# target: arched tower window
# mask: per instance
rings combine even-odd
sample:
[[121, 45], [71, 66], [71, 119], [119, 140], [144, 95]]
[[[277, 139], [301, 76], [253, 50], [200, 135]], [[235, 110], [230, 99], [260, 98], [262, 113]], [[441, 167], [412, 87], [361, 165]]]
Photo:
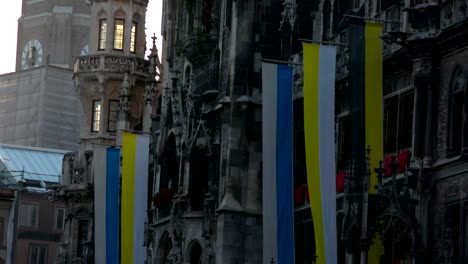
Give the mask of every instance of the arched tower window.
[[466, 102], [465, 98], [466, 96], [466, 92], [467, 80], [461, 68], [457, 68], [454, 73], [452, 78], [450, 90], [450, 107], [449, 126], [448, 145], [448, 149], [449, 155], [455, 155], [460, 154], [463, 144], [463, 135], [465, 114]]
[[107, 20], [105, 19], [100, 19], [99, 22], [99, 37], [98, 50], [105, 50], [106, 44], [107, 25]]

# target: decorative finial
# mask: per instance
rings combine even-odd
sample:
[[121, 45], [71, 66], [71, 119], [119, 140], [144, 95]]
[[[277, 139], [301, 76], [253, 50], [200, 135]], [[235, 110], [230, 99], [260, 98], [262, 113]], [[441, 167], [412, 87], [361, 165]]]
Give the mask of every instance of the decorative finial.
[[153, 33], [153, 37], [150, 38], [153, 40], [153, 45], [151, 49], [152, 54], [153, 53], [157, 53], [158, 49], [157, 51], [156, 42], [156, 40], [157, 38], [155, 33]]

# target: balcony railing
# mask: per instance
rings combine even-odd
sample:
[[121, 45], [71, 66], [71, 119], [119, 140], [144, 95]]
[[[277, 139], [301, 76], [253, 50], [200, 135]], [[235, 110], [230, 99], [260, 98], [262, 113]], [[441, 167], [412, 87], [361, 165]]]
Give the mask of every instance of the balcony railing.
[[147, 76], [149, 72], [149, 61], [143, 59], [119, 56], [103, 55], [92, 55], [88, 56], [82, 56], [77, 58], [75, 62], [75, 73], [82, 74], [97, 72], [124, 73], [127, 72], [138, 75]]

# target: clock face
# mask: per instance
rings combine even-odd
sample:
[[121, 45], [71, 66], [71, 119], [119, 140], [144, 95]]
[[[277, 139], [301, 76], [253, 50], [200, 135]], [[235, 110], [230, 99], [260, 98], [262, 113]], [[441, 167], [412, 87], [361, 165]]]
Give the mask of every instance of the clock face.
[[83, 56], [87, 56], [89, 53], [88, 45], [87, 45], [82, 48], [81, 53], [80, 55]]
[[42, 65], [43, 54], [43, 50], [41, 45], [39, 41], [37, 40], [30, 40], [25, 46], [22, 51], [21, 66], [23, 70], [29, 69], [35, 67]]

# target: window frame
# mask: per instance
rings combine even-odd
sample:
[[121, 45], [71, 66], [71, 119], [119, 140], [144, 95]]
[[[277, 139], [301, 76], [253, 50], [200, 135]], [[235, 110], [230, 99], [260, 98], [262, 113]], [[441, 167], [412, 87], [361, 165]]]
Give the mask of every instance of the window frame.
[[[113, 39], [113, 48], [114, 50], [123, 51], [124, 47], [125, 47], [124, 43], [125, 37], [125, 19], [120, 18], [116, 18], [115, 20], [114, 18], [114, 22]], [[118, 46], [116, 49], [117, 40], [118, 40], [116, 36], [117, 34], [117, 24], [118, 22], [122, 22], [122, 32], [120, 42], [121, 40], [121, 45], [120, 49]]]
[[138, 27], [138, 23], [134, 21], [133, 20], [130, 35], [131, 36], [130, 47], [130, 52], [132, 53], [136, 53], [137, 37]]
[[[107, 19], [100, 19], [99, 22], [99, 31], [98, 46], [98, 50], [105, 50], [106, 48], [107, 34], [108, 26]], [[103, 23], [105, 26], [104, 30], [103, 28]]]
[[[18, 226], [22, 228], [37, 228], [39, 223], [39, 213], [40, 207], [38, 203], [25, 202], [21, 202], [19, 210], [19, 217]], [[23, 221], [23, 206], [28, 206], [28, 217], [26, 225]], [[30, 223], [34, 221], [31, 220], [31, 207], [32, 207], [36, 208], [36, 212], [34, 224]]]
[[[54, 230], [59, 231], [63, 231], [65, 230], [66, 214], [66, 208], [62, 206], [57, 206], [55, 207], [54, 222]], [[63, 210], [63, 216], [61, 223], [62, 221], [62, 228], [58, 228], [58, 212], [59, 210]]]
[[[402, 151], [409, 150], [412, 154], [414, 151], [414, 135], [415, 117], [416, 95], [415, 86], [409, 86], [409, 87], [399, 90], [393, 93], [387, 95], [383, 97], [383, 136], [384, 158], [391, 155], [395, 157]], [[387, 126], [386, 111], [387, 101], [391, 100], [396, 98], [397, 102], [397, 108], [396, 125], [395, 132], [396, 134], [394, 150], [389, 152], [387, 149]], [[402, 101], [405, 97], [410, 96], [411, 94], [413, 98], [412, 103], [412, 111], [411, 134], [410, 139], [411, 143], [405, 147], [401, 147], [401, 135], [402, 131], [401, 126], [403, 123], [403, 111], [404, 105]]]
[[[110, 99], [108, 103], [108, 111], [107, 128], [107, 132], [117, 132], [117, 125], [118, 119], [119, 107], [120, 101], [118, 100]], [[112, 103], [117, 103], [117, 111], [112, 111], [112, 106], [111, 108]], [[114, 122], [111, 118], [111, 113], [114, 112], [116, 113], [116, 119]], [[114, 123], [115, 121], [115, 130], [111, 130], [111, 123]]]
[[[92, 103], [91, 123], [91, 132], [99, 132], [101, 128], [100, 126], [100, 122], [102, 117], [102, 105], [101, 100], [93, 100]], [[99, 111], [96, 110], [96, 103], [98, 103], [99, 101]], [[96, 118], [96, 113], [98, 113], [98, 115]], [[97, 129], [95, 125], [95, 124], [97, 124]]]
[[32, 264], [34, 263], [36, 264], [41, 262], [36, 259], [33, 263], [32, 260], [32, 254], [34, 249], [37, 249], [39, 253], [39, 255], [36, 257], [40, 257], [40, 252], [41, 249], [45, 249], [43, 262], [44, 264], [47, 263], [48, 246], [43, 244], [29, 244], [28, 260], [28, 264]]
[[[448, 158], [457, 156], [462, 154], [462, 149], [467, 143], [464, 138], [464, 134], [467, 128], [464, 123], [463, 116], [466, 115], [468, 104], [467, 100], [468, 84], [468, 79], [464, 73], [463, 69], [459, 66], [457, 66], [452, 73], [449, 89], [448, 100], [448, 113], [447, 126], [448, 130], [446, 143], [447, 153]], [[456, 79], [460, 74], [464, 80], [464, 87], [456, 90], [455, 83]], [[455, 111], [455, 99], [456, 95], [461, 96], [461, 100], [462, 104], [461, 109], [459, 109], [460, 113]], [[455, 120], [455, 114], [460, 114], [462, 120], [459, 120], [457, 124]], [[455, 139], [456, 136], [461, 138]]]

